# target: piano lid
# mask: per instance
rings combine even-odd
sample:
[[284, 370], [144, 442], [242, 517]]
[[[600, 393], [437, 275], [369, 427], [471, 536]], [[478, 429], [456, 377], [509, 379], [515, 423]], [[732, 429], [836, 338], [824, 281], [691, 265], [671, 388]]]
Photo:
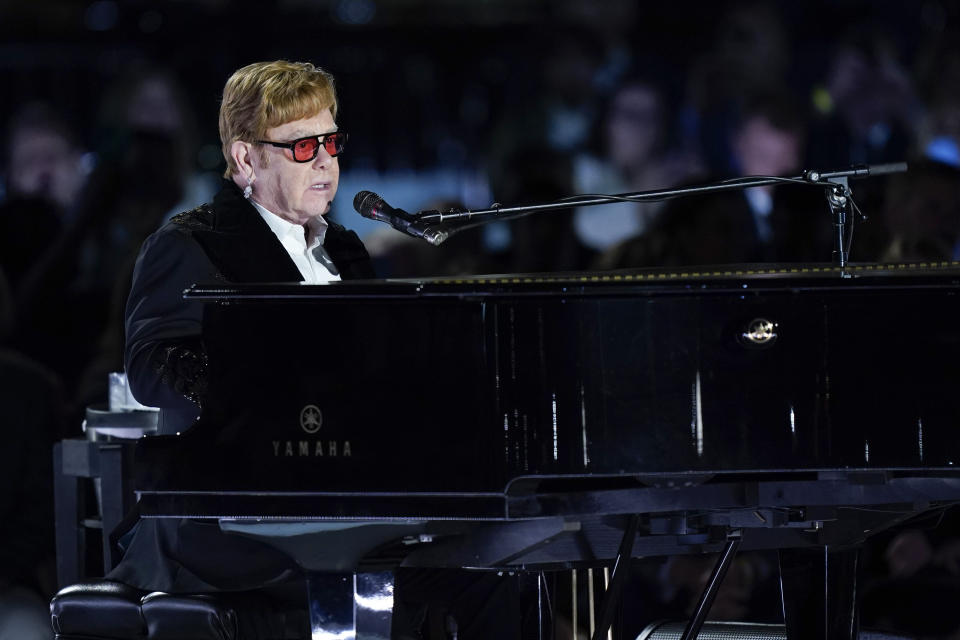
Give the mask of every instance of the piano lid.
[[243, 300], [297, 298], [315, 298], [324, 300], [353, 299], [398, 299], [561, 295], [571, 297], [659, 294], [682, 291], [715, 292], [719, 293], [742, 289], [757, 291], [776, 288], [802, 289], [809, 286], [822, 290], [833, 287], [868, 289], [878, 287], [956, 287], [960, 282], [960, 261], [916, 262], [850, 264], [843, 268], [832, 264], [772, 264], [768, 263], [706, 266], [685, 268], [659, 268], [597, 272], [498, 274], [456, 277], [341, 281], [317, 285], [295, 283], [229, 284], [196, 284], [184, 292], [184, 298], [200, 300]]

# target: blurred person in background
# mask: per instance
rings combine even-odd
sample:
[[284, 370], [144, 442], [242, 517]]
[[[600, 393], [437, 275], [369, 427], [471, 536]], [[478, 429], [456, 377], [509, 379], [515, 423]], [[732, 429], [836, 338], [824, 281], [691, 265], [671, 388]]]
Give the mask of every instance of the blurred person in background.
[[[573, 159], [574, 187], [576, 194], [614, 194], [668, 188], [684, 180], [692, 173], [693, 164], [679, 155], [671, 146], [673, 102], [663, 84], [651, 76], [634, 76], [626, 81], [613, 93], [603, 117], [597, 128], [600, 153], [577, 153]], [[663, 202], [613, 204], [578, 208], [574, 216], [574, 227], [580, 242], [594, 251], [602, 252], [627, 239], [642, 234], [663, 207]]]
[[50, 105], [40, 102], [30, 102], [20, 107], [8, 123], [6, 135], [7, 144], [5, 156], [6, 178], [6, 199], [27, 198], [43, 199], [56, 206], [55, 213], [62, 219], [67, 217], [84, 182], [83, 151], [75, 133], [60, 114]]
[[151, 65], [133, 65], [120, 76], [108, 90], [100, 107], [98, 136], [101, 141], [98, 165], [91, 177], [91, 187], [85, 195], [81, 213], [86, 216], [89, 224], [82, 238], [76, 287], [110, 292], [119, 273], [132, 267], [132, 260], [144, 239], [175, 213], [196, 206], [212, 197], [217, 188], [217, 177], [197, 171], [196, 118], [179, 82], [171, 70]]
[[[808, 145], [807, 169], [826, 171], [846, 168], [852, 165], [898, 162], [914, 158], [922, 109], [914, 85], [914, 80], [903, 63], [895, 38], [877, 23], [865, 22], [853, 26], [841, 40], [831, 56], [823, 83], [812, 91], [814, 114], [811, 124]], [[852, 183], [853, 195], [860, 210], [872, 220], [865, 225], [853, 220], [856, 230], [850, 260], [883, 260], [885, 255], [896, 255], [898, 248], [892, 244], [890, 224], [883, 225], [888, 207], [887, 201], [891, 181], [900, 181], [896, 176], [882, 176]]]
[[[544, 50], [536, 80], [530, 86], [531, 94], [515, 103], [494, 128], [488, 153], [490, 187], [495, 200], [506, 205], [532, 204], [569, 196], [574, 193], [572, 157], [591, 147], [600, 99], [596, 82], [601, 69], [603, 45], [595, 31], [586, 28], [559, 23], [546, 28], [538, 45]], [[506, 224], [490, 226], [487, 230], [488, 250], [494, 272], [528, 272], [581, 268], [589, 254], [573, 234], [572, 215], [568, 210], [532, 215]], [[500, 238], [494, 247], [488, 240], [492, 237]]]
[[83, 152], [76, 135], [61, 116], [49, 104], [32, 102], [20, 106], [7, 125], [3, 165], [5, 169], [5, 197], [0, 206], [0, 264], [6, 271], [11, 287], [17, 288], [21, 279], [34, 263], [43, 245], [56, 237], [75, 210], [78, 194], [86, 178]]
[[911, 76], [900, 60], [900, 56], [892, 38], [874, 24], [865, 24], [854, 27], [841, 41], [830, 60], [824, 81], [813, 93], [815, 116], [811, 126], [809, 155], [810, 167], [824, 171], [861, 163], [868, 164], [903, 161], [911, 149], [916, 132], [915, 127], [920, 111]]
[[[521, 273], [567, 271], [584, 268], [592, 254], [579, 242], [573, 229], [573, 212], [565, 209], [530, 214], [509, 222], [510, 242], [506, 247], [489, 255], [496, 266], [495, 271]], [[498, 202], [525, 204], [550, 202], [573, 194], [572, 154], [542, 147], [519, 148], [505, 159], [503, 179], [494, 185], [494, 195]]]
[[782, 92], [788, 81], [792, 50], [782, 15], [769, 3], [748, 0], [730, 3], [720, 20], [712, 46], [694, 61], [687, 76], [686, 99], [688, 103], [682, 116], [685, 128], [684, 144], [698, 149], [709, 173], [724, 175], [737, 171], [732, 165], [733, 151], [730, 147], [731, 136], [744, 108], [759, 96]]
[[214, 172], [200, 170], [197, 165], [198, 145], [196, 114], [175, 71], [165, 67], [146, 64], [133, 66], [121, 76], [107, 94], [100, 109], [99, 127], [107, 149], [128, 144], [140, 133], [151, 134], [169, 140], [175, 157], [173, 166], [179, 182], [181, 198], [164, 214], [164, 221], [179, 212], [209, 200], [219, 188], [219, 178]]
[[[594, 85], [601, 64], [600, 53], [602, 48], [595, 35], [586, 29], [561, 25], [547, 28], [538, 44], [543, 50], [538, 76], [528, 86], [529, 94], [515, 101], [492, 132], [488, 152], [490, 183], [495, 195], [499, 185], [510, 179], [509, 159], [521, 150], [542, 149], [565, 153], [577, 153], [589, 145], [597, 115], [599, 95]], [[503, 203], [518, 204], [504, 199]]]

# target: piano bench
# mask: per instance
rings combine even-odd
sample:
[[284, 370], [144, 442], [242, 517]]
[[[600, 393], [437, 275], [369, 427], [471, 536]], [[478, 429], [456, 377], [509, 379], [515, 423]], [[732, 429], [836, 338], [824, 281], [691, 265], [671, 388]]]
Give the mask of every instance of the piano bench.
[[56, 640], [301, 640], [309, 637], [307, 611], [274, 606], [273, 602], [254, 593], [177, 594], [141, 591], [120, 583], [105, 581], [94, 581], [71, 585], [60, 590], [51, 601], [51, 621]]
[[100, 580], [75, 584], [63, 588], [52, 599], [50, 605], [52, 626], [58, 640], [116, 639], [123, 640], [147, 637], [147, 628], [141, 612], [141, 599], [145, 593], [121, 583]]

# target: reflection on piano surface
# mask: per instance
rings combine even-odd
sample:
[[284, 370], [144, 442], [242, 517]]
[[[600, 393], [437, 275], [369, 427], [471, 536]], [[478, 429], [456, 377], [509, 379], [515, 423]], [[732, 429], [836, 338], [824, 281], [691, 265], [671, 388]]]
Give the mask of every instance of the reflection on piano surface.
[[[788, 636], [851, 637], [856, 633], [856, 548], [866, 537], [916, 515], [960, 501], [960, 395], [956, 391], [960, 376], [960, 264], [939, 263], [878, 266], [770, 266], [593, 274], [497, 276], [456, 280], [355, 281], [316, 286], [290, 285], [194, 286], [186, 297], [207, 300], [204, 340], [210, 363], [210, 388], [199, 423], [183, 434], [148, 438], [138, 448], [136, 488], [146, 517], [220, 518], [224, 526], [287, 541], [277, 543], [311, 571], [353, 571], [370, 564], [428, 567], [469, 567], [531, 571], [607, 566], [622, 557], [745, 549], [780, 549]], [[261, 326], [284, 327], [300, 344], [294, 352], [257, 339]], [[318, 551], [314, 535], [339, 540], [336, 553]], [[309, 535], [283, 536], [281, 529], [292, 526]]]

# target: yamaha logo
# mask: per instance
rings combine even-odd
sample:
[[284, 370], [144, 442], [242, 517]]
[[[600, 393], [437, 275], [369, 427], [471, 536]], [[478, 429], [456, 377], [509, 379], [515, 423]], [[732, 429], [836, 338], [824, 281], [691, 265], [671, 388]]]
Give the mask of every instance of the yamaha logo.
[[300, 413], [300, 424], [303, 430], [308, 434], [314, 434], [318, 432], [322, 425], [322, 414], [320, 409], [315, 405], [310, 404], [303, 407]]
[[[271, 441], [274, 457], [297, 458], [307, 457], [317, 459], [335, 459], [352, 458], [352, 441], [331, 439], [327, 440], [313, 439], [305, 439], [303, 440], [275, 440]], [[310, 404], [303, 407], [299, 417], [300, 425], [304, 432], [309, 435], [316, 434], [321, 428], [323, 420], [322, 413], [318, 406]], [[334, 423], [333, 430], [337, 430]]]

